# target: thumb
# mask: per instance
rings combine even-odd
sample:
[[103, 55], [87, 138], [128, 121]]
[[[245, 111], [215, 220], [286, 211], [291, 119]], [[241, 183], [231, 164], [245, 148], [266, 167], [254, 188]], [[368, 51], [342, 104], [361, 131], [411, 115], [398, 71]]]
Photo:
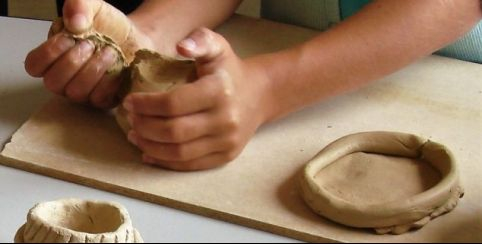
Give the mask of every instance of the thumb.
[[99, 10], [102, 3], [98, 0], [66, 0], [63, 7], [63, 16], [65, 28], [69, 31], [75, 34], [79, 34], [88, 31], [93, 25], [93, 20], [95, 15]]
[[206, 28], [199, 28], [194, 31], [185, 39], [178, 43], [177, 48], [178, 53], [183, 56], [187, 58], [191, 58], [195, 59], [199, 63], [206, 63], [211, 62], [219, 58], [223, 58], [233, 52], [229, 44], [224, 37]]
[[81, 34], [89, 31], [93, 29], [97, 32], [106, 35], [118, 45], [119, 45], [123, 52], [129, 62], [133, 59], [135, 51], [140, 47], [132, 32], [133, 26], [130, 20], [122, 12], [106, 2], [102, 0], [66, 0], [63, 9], [63, 13], [64, 27], [70, 32], [74, 34]]

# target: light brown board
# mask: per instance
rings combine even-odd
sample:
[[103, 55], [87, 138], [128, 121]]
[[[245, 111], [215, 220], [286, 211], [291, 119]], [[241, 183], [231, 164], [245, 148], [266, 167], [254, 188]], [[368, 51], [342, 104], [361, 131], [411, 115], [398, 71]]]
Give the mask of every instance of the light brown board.
[[[10, 166], [145, 200], [307, 241], [388, 242], [447, 242], [482, 241], [482, 182], [481, 146], [482, 142], [482, 66], [440, 57], [432, 56], [357, 92], [350, 93], [304, 110], [260, 129], [239, 157], [225, 167], [202, 172], [186, 173], [171, 172], [139, 163], [139, 152], [128, 143], [112, 117], [104, 113], [70, 103], [58, 98], [52, 100], [19, 129], [3, 150], [1, 163]], [[421, 230], [398, 236], [377, 236], [372, 231], [348, 228], [333, 223], [315, 215], [304, 204], [298, 194], [296, 186], [297, 176], [305, 163], [327, 144], [340, 137], [351, 133], [371, 130], [385, 130], [412, 133], [437, 141], [449, 147], [453, 152], [460, 165], [462, 182], [466, 189], [466, 195], [454, 211], [430, 223]], [[243, 56], [258, 52], [271, 51], [308, 38], [314, 32], [263, 21], [236, 18], [221, 29], [232, 41]]]

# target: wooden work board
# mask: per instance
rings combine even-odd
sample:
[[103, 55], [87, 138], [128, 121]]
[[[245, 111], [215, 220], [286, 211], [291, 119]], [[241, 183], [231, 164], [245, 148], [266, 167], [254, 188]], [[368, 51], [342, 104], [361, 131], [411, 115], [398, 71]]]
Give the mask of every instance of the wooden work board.
[[[432, 55], [396, 73], [360, 90], [335, 98], [293, 114], [288, 117], [260, 128], [239, 157], [224, 167], [200, 172], [183, 173], [168, 171], [140, 163], [140, 152], [128, 143], [112, 116], [100, 111], [70, 103], [61, 98], [54, 98], [28, 120], [13, 136], [1, 153], [0, 163], [25, 170], [121, 194], [128, 196], [306, 241], [379, 242], [482, 242], [482, 180], [481, 150], [482, 146], [482, 66]], [[316, 215], [302, 202], [297, 189], [298, 175], [306, 162], [325, 146], [336, 139], [351, 133], [375, 130], [397, 131], [416, 134], [444, 144], [451, 149], [460, 166], [461, 179], [467, 193], [454, 211], [436, 219], [420, 230], [401, 235], [376, 235], [370, 230], [349, 228], [334, 223]], [[219, 29], [233, 44], [237, 52], [243, 56], [272, 51], [296, 44], [315, 35], [314, 31], [276, 23], [239, 17], [235, 17]]]

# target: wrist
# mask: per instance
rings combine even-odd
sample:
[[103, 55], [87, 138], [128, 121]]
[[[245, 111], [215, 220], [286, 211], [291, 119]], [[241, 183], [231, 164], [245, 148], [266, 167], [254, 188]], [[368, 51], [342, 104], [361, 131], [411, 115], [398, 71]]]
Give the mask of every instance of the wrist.
[[140, 48], [153, 49], [154, 49], [154, 42], [148, 32], [147, 32], [137, 23], [131, 19], [130, 20], [132, 27], [132, 34], [135, 38]]
[[253, 89], [250, 89], [257, 92], [254, 94], [258, 99], [256, 105], [253, 105], [257, 107], [257, 116], [260, 126], [266, 123], [268, 123], [276, 119], [277, 115], [278, 106], [276, 104], [274, 97], [274, 87], [273, 82], [268, 73], [265, 65], [263, 65], [262, 58], [257, 57], [253, 57], [245, 60], [246, 65], [248, 68], [248, 74], [253, 78], [250, 78]]
[[133, 27], [132, 33], [138, 43], [140, 48], [143, 48], [153, 50], [163, 55], [173, 57], [177, 57], [177, 52], [175, 48], [176, 44], [174, 41], [169, 41], [169, 35], [160, 35], [160, 33], [165, 33], [160, 26], [155, 27], [142, 18], [138, 18], [137, 15], [130, 14], [128, 17]]

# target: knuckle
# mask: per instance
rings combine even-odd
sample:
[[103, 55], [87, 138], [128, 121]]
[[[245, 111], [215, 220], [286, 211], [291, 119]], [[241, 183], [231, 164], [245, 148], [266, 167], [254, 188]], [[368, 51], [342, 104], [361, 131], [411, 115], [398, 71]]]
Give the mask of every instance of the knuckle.
[[147, 154], [155, 156], [154, 155], [152, 152], [151, 148], [147, 143], [145, 140], [141, 139], [138, 138], [136, 146], [138, 147], [138, 149]]
[[91, 94], [86, 96], [89, 96], [90, 103], [96, 107], [105, 109], [110, 108], [118, 104], [119, 101], [117, 99], [116, 94], [102, 89], [97, 88], [93, 88], [95, 89], [89, 93]]
[[224, 38], [221, 35], [205, 27], [202, 27], [198, 29], [199, 36], [200, 35], [207, 43], [211, 44], [219, 42], [220, 38]]
[[172, 95], [171, 95], [165, 98], [163, 105], [164, 109], [168, 116], [169, 115], [175, 115], [179, 113], [179, 101], [177, 97]]
[[53, 60], [57, 59], [57, 57], [61, 54], [59, 49], [54, 45], [46, 45], [43, 49], [43, 56], [44, 60]]
[[231, 81], [231, 79], [229, 75], [226, 71], [222, 70], [218, 70], [214, 79], [214, 82], [212, 82], [215, 86], [214, 90], [216, 91], [217, 97], [222, 104], [225, 104], [232, 100], [234, 95], [234, 86]]
[[147, 154], [150, 155], [155, 158], [160, 158], [158, 157], [163, 154], [160, 153], [163, 152], [163, 145], [158, 144], [148, 140], [143, 137], [138, 135], [136, 139], [137, 144], [136, 145], [142, 152]]
[[229, 135], [225, 140], [224, 144], [228, 150], [234, 150], [238, 148], [240, 144], [240, 140], [241, 141], [238, 136], [234, 135]]
[[237, 158], [238, 154], [239, 156], [240, 151], [235, 149], [231, 149], [233, 150], [229, 150], [224, 153], [223, 158], [224, 163], [226, 163], [232, 161]]
[[137, 116], [130, 114], [129, 115], [131, 120], [131, 124], [130, 125], [132, 130], [139, 132], [144, 128], [143, 123], [143, 119], [138, 116]]
[[225, 121], [224, 125], [224, 129], [227, 131], [233, 132], [238, 130], [240, 126], [238, 121], [237, 121], [233, 119], [227, 119], [229, 120]]
[[65, 89], [65, 93], [68, 98], [75, 102], [84, 102], [86, 101], [86, 97], [83, 91], [78, 87], [74, 85], [70, 85]]
[[178, 124], [170, 123], [166, 124], [166, 125], [164, 133], [166, 137], [166, 139], [170, 141], [171, 142], [182, 142], [185, 137], [185, 130], [183, 124], [177, 123]]
[[204, 27], [199, 27], [201, 28], [198, 28], [196, 32], [198, 33], [196, 34], [202, 37], [202, 38], [206, 38], [207, 39], [212, 38], [212, 33], [208, 28]]
[[120, 97], [118, 96], [119, 92], [120, 80], [116, 77], [110, 77], [104, 76], [96, 81], [94, 88], [91, 89], [87, 95], [90, 96], [90, 102], [94, 105], [100, 108], [109, 108], [115, 105]]
[[189, 159], [189, 153], [186, 145], [184, 144], [175, 144], [177, 145], [173, 145], [171, 149], [171, 156], [172, 156], [174, 160], [181, 161], [185, 161]]
[[66, 67], [76, 67], [80, 65], [80, 64], [84, 59], [74, 56], [76, 55], [75, 52], [70, 52], [65, 55], [65, 58], [62, 59], [64, 63], [62, 64]]
[[58, 84], [60, 83], [56, 78], [55, 76], [47, 74], [48, 75], [45, 75], [43, 79], [44, 83], [44, 85], [48, 90], [57, 94], [62, 94], [62, 90], [59, 86]]
[[228, 131], [236, 131], [240, 128], [241, 124], [239, 117], [236, 112], [232, 111], [229, 111], [225, 113], [224, 118], [224, 125], [223, 123], [224, 128]]
[[99, 93], [95, 93], [91, 95], [89, 99], [91, 104], [92, 105], [96, 107], [102, 107], [104, 104], [105, 99], [105, 95]]
[[207, 46], [210, 53], [214, 55], [219, 55], [223, 53], [226, 45], [226, 41], [225, 40], [221, 35], [203, 27], [203, 28], [198, 29], [198, 34], [199, 36]]

